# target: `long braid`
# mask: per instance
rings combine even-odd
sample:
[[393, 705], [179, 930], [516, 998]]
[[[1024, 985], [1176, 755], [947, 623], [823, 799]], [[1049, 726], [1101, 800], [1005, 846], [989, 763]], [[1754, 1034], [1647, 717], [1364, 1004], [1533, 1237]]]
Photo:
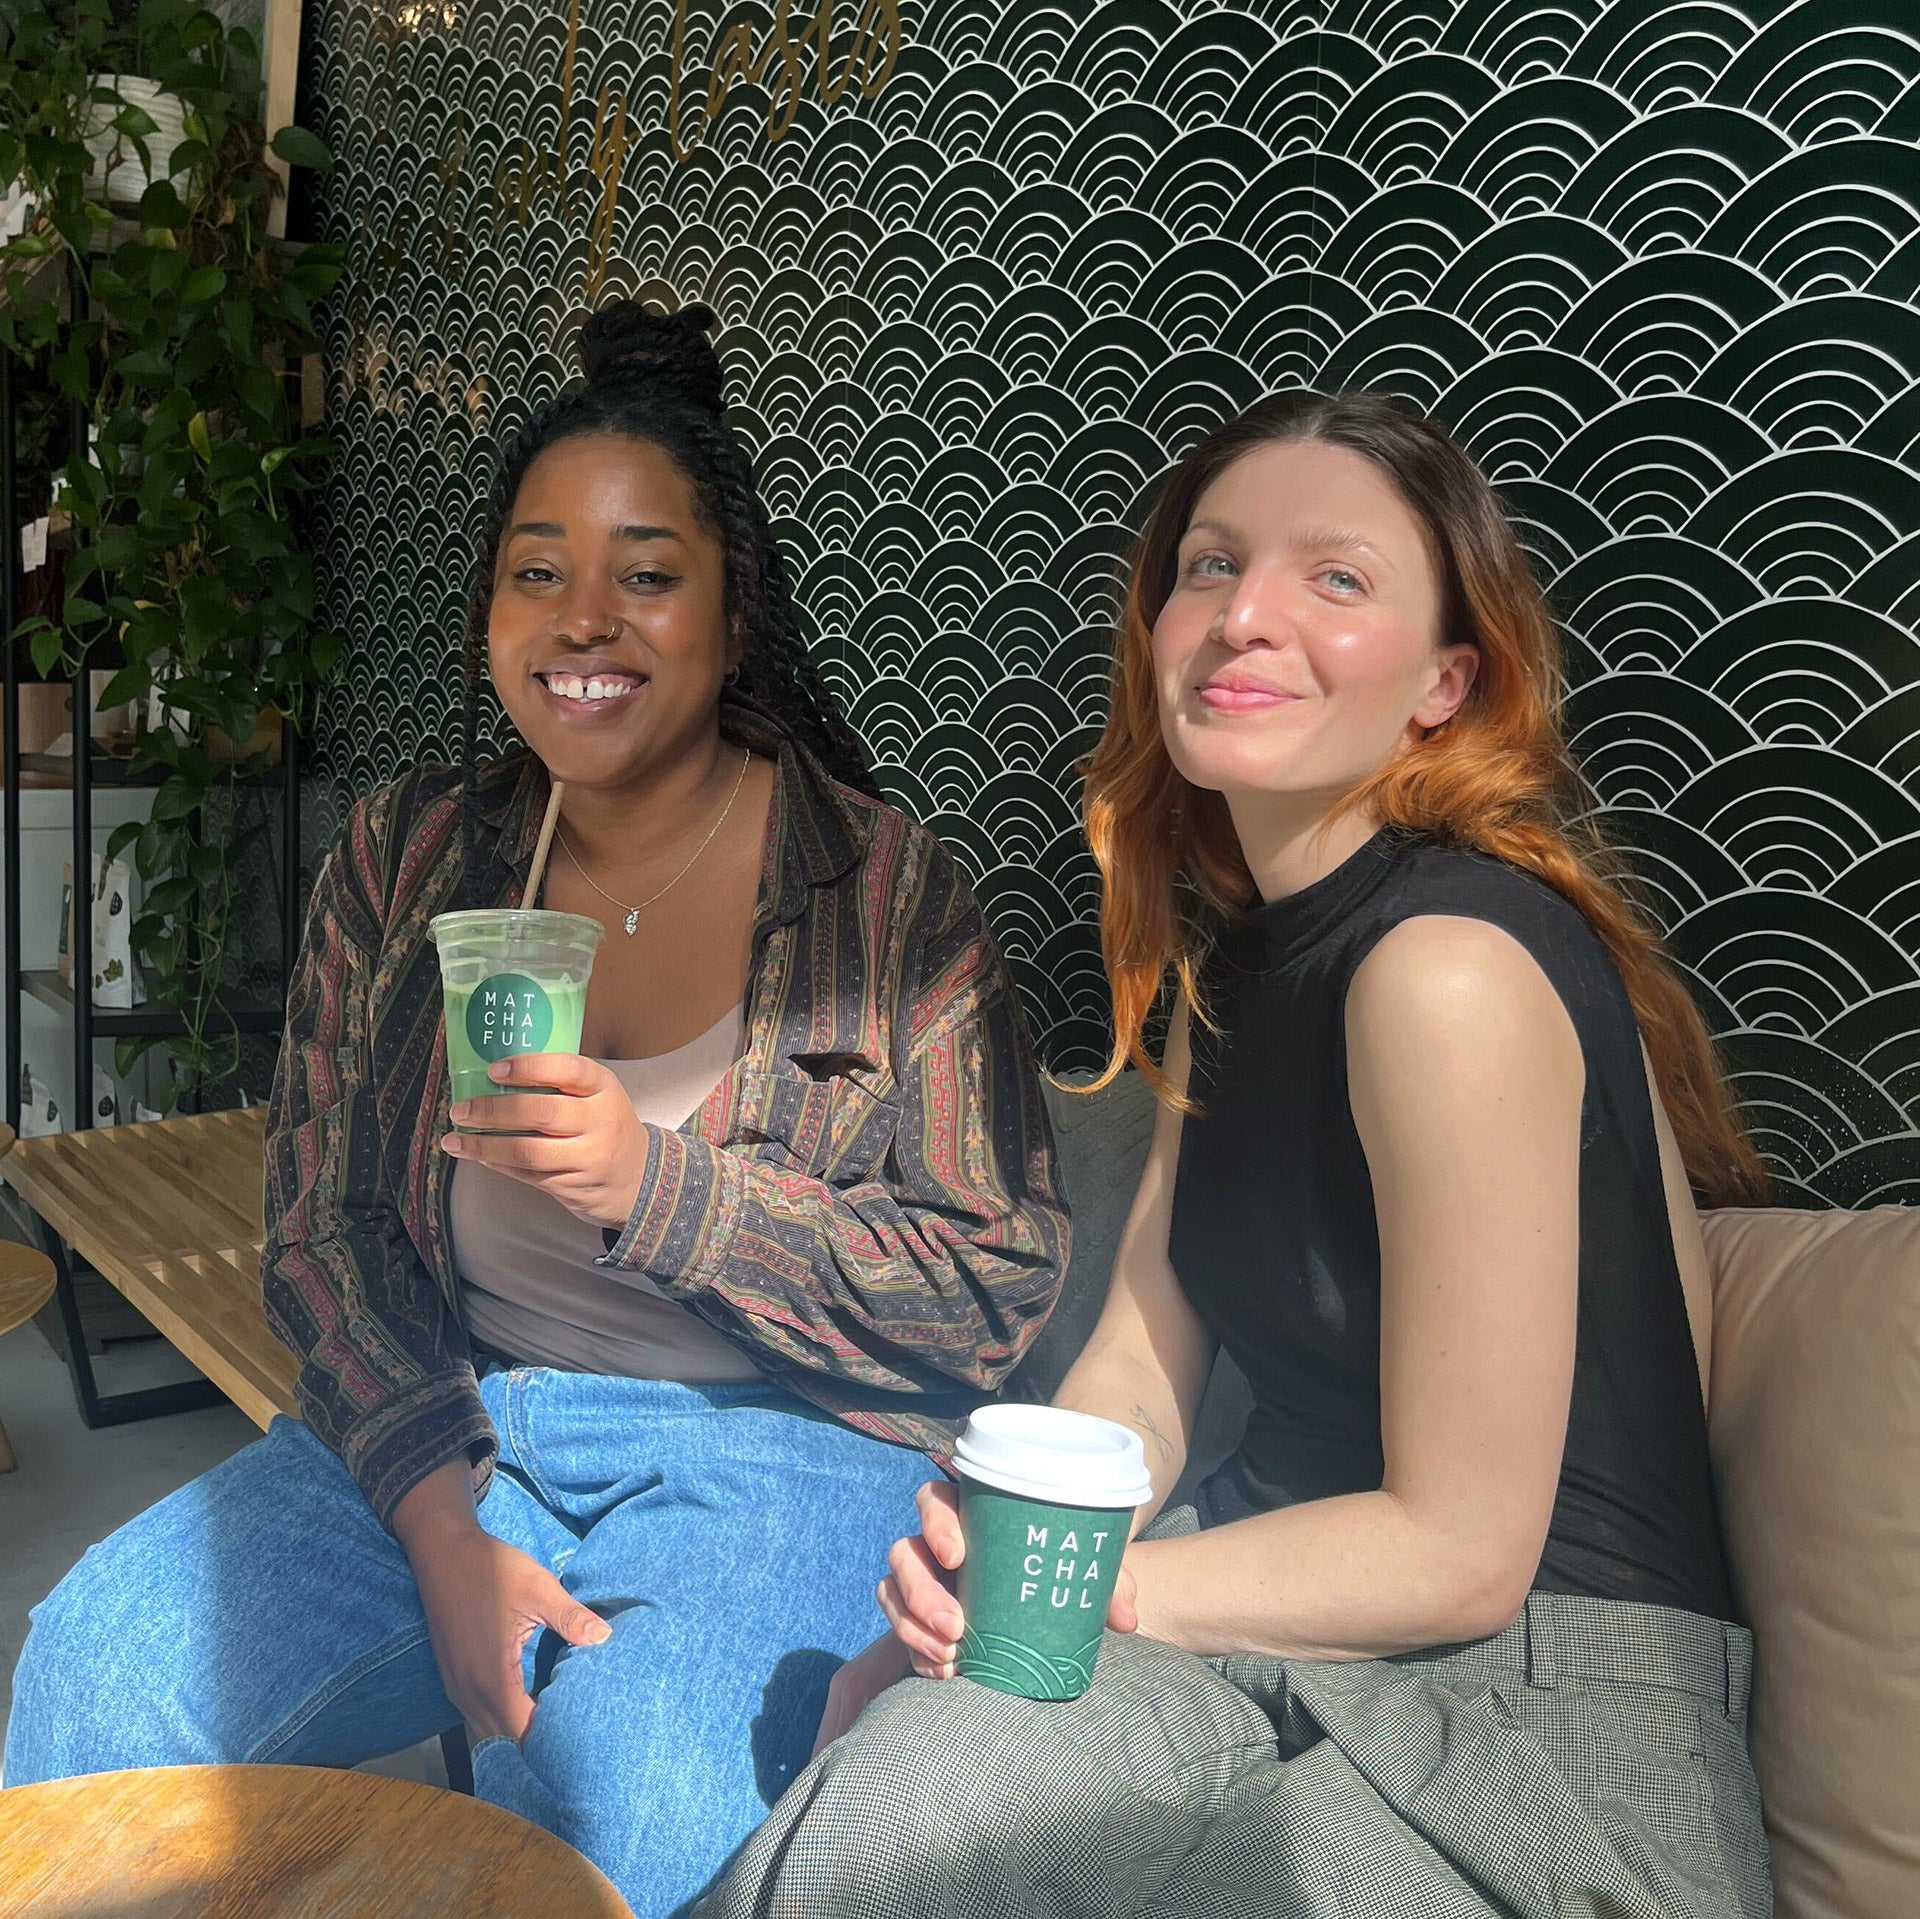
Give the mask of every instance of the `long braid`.
[[786, 719], [796, 735], [837, 780], [877, 796], [864, 749], [837, 709], [804, 642], [785, 563], [754, 479], [750, 460], [725, 426], [714, 426], [711, 431], [716, 517], [726, 532], [729, 585], [739, 582], [733, 613], [743, 638], [741, 693]]

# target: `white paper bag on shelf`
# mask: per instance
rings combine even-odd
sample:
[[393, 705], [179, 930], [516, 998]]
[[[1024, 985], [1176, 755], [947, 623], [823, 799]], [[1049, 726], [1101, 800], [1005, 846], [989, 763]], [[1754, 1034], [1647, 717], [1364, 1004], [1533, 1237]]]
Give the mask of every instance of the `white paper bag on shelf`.
[[18, 177], [0, 188], [0, 243], [12, 240], [24, 231], [34, 218], [37, 210], [37, 199], [23, 178]]
[[132, 1114], [133, 1123], [141, 1124], [159, 1121], [162, 1116], [160, 1112], [136, 1100], [133, 1105]]
[[65, 1131], [57, 1103], [46, 1084], [29, 1063], [23, 1063], [21, 1078], [21, 1109], [19, 1138], [47, 1137]]
[[131, 958], [130, 932], [133, 915], [132, 874], [126, 862], [118, 859], [108, 862], [95, 855], [92, 909], [92, 1002], [97, 1008], [126, 1011], [144, 1002], [146, 995]]
[[93, 1100], [92, 1124], [97, 1127], [110, 1127], [120, 1124], [120, 1096], [118, 1087], [112, 1075], [96, 1064], [93, 1071]]

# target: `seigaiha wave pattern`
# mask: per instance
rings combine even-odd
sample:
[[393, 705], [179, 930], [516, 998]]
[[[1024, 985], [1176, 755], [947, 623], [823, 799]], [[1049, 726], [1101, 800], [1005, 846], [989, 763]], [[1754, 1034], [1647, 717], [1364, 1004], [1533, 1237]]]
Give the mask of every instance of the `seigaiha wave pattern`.
[[330, 809], [454, 740], [469, 549], [494, 437], [568, 378], [583, 313], [616, 293], [713, 304], [738, 412], [793, 559], [812, 643], [901, 802], [945, 835], [977, 885], [1053, 1065], [1090, 1066], [1106, 1039], [1093, 872], [1077, 823], [1077, 763], [1100, 726], [1116, 570], [1159, 476], [1206, 425], [1272, 387], [1370, 385], [1412, 396], [1453, 425], [1502, 486], [1570, 636], [1572, 732], [1613, 830], [1631, 845], [1790, 1201], [1814, 1205], [1920, 1200], [1920, 31], [1913, 0], [844, 0], [815, 13], [693, 0], [323, 0], [308, 12], [308, 111], [342, 162], [320, 189], [319, 226], [352, 254], [329, 324], [331, 422], [344, 454], [322, 527], [328, 600], [353, 649], [320, 755]]

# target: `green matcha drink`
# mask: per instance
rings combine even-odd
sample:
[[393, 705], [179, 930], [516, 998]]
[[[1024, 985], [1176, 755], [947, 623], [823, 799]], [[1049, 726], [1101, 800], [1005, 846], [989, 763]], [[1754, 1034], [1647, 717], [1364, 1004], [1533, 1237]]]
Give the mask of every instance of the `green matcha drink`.
[[1059, 1408], [1003, 1403], [975, 1411], [957, 1442], [954, 1462], [966, 1548], [957, 1587], [966, 1624], [956, 1663], [958, 1673], [990, 1688], [1034, 1699], [1073, 1699], [1087, 1690], [1134, 1513], [1153, 1493], [1139, 1435], [1112, 1422]]
[[456, 1101], [496, 1095], [504, 1090], [487, 1078], [490, 1064], [516, 1054], [579, 1052], [586, 995], [595, 953], [604, 935], [601, 924], [585, 916], [539, 910], [487, 909], [439, 915], [430, 924], [441, 960], [451, 1098]]

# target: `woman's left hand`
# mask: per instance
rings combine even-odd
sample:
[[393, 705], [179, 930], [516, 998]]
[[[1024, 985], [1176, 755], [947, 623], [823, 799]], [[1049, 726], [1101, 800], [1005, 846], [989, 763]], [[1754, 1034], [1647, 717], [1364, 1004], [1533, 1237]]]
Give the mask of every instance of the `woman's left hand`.
[[646, 1130], [622, 1085], [605, 1066], [576, 1054], [528, 1054], [497, 1061], [488, 1072], [503, 1093], [453, 1105], [453, 1123], [483, 1127], [489, 1131], [448, 1134], [441, 1143], [448, 1155], [478, 1163], [544, 1191], [578, 1217], [607, 1229], [625, 1227], [637, 1199], [648, 1150]]

